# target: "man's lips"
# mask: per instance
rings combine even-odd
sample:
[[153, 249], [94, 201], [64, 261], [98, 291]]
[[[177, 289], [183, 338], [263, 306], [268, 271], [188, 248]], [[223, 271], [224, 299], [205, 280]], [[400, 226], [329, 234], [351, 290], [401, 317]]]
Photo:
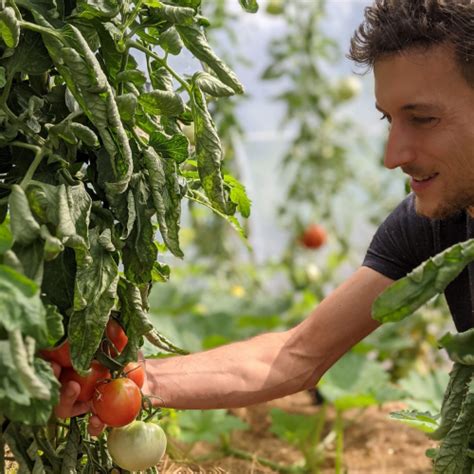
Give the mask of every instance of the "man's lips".
[[415, 192], [420, 192], [426, 189], [434, 182], [437, 177], [439, 173], [435, 173], [430, 175], [424, 176], [419, 175], [413, 176], [411, 176], [410, 183], [411, 188]]

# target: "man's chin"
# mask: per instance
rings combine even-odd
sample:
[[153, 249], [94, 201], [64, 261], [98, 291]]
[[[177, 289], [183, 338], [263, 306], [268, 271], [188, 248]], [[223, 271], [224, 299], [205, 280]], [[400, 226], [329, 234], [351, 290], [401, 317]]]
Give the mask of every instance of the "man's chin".
[[422, 202], [416, 195], [415, 197], [415, 210], [418, 215], [434, 220], [439, 220], [448, 218], [456, 215], [462, 212], [465, 207], [460, 207], [444, 203], [436, 205]]

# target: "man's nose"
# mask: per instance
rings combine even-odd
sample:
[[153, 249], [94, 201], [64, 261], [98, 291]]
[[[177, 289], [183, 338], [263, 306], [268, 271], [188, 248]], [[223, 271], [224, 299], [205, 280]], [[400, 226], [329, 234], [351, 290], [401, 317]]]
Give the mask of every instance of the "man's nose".
[[403, 129], [402, 127], [396, 124], [392, 123], [386, 145], [384, 161], [384, 166], [389, 169], [394, 169], [398, 167], [401, 167], [415, 160], [416, 154], [413, 144], [413, 142], [408, 131]]

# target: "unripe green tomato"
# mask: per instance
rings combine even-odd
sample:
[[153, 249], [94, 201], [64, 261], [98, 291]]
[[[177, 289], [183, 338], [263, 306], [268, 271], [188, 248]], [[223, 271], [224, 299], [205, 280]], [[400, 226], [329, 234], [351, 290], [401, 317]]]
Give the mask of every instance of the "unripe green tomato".
[[114, 462], [123, 469], [130, 471], [143, 471], [156, 465], [160, 460], [165, 452], [167, 443], [166, 435], [161, 427], [154, 423], [148, 423], [141, 421], [135, 421], [123, 427], [112, 429], [108, 436], [107, 442], [108, 446], [108, 450]]

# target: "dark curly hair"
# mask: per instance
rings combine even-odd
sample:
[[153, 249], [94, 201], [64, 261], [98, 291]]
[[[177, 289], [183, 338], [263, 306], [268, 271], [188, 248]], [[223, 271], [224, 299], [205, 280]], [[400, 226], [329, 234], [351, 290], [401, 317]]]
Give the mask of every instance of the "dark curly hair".
[[377, 59], [412, 48], [421, 48], [428, 49], [433, 46], [444, 44], [452, 46], [455, 54], [455, 60], [463, 76], [470, 85], [474, 88], [474, 0], [375, 0], [372, 6], [365, 8], [364, 20], [352, 37], [348, 57], [356, 63], [372, 68]]

